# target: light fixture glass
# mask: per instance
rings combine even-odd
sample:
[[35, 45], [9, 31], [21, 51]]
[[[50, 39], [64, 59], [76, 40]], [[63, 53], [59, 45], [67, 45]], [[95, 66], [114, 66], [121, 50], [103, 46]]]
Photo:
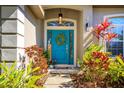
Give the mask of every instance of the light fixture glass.
[[63, 14], [62, 15], [61, 10], [60, 8], [60, 13], [58, 15], [58, 20], [59, 24], [62, 24], [62, 20]]

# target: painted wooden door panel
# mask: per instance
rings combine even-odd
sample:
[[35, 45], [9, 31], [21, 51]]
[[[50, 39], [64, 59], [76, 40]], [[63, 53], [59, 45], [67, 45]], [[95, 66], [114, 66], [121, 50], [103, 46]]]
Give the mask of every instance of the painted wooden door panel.
[[[74, 31], [72, 30], [48, 30], [48, 32], [47, 36], [48, 42], [50, 42], [52, 46], [52, 61], [56, 63], [57, 64], [73, 64], [74, 56], [74, 39], [73, 41], [74, 35]], [[64, 40], [65, 40], [63, 44], [62, 45], [58, 45], [57, 42], [57, 38], [59, 35], [63, 35], [64, 36]], [[61, 38], [60, 41], [61, 43]]]

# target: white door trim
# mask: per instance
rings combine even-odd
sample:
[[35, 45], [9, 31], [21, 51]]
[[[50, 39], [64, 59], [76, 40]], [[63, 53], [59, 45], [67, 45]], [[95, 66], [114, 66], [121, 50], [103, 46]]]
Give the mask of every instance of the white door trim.
[[59, 19], [56, 18], [51, 18], [53, 19], [49, 19], [45, 20], [44, 27], [44, 48], [47, 49], [47, 30], [55, 30], [53, 29], [57, 30], [61, 30], [59, 29], [64, 30], [74, 30], [74, 62], [73, 66], [76, 67], [76, 62], [77, 58], [76, 60], [77, 56], [77, 50], [76, 52], [77, 48], [77, 24], [76, 20], [71, 19], [67, 18], [63, 18], [64, 21], [70, 21], [74, 23], [74, 26], [69, 26], [71, 27], [67, 26], [69, 27], [62, 26], [58, 27], [59, 26], [47, 26], [47, 22], [51, 21], [55, 21]]

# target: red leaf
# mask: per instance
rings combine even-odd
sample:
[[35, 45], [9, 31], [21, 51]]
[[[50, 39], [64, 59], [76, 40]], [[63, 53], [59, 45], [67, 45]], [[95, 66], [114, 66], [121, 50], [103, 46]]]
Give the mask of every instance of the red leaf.
[[107, 20], [106, 18], [102, 24], [105, 30], [107, 28], [112, 24], [109, 22], [108, 23], [108, 18]]
[[104, 39], [109, 41], [112, 40], [112, 39], [117, 37], [117, 34], [113, 33], [109, 33], [111, 32], [107, 33], [104, 37]]
[[100, 24], [96, 26], [97, 31], [102, 32], [100, 31], [104, 30], [104, 26]]

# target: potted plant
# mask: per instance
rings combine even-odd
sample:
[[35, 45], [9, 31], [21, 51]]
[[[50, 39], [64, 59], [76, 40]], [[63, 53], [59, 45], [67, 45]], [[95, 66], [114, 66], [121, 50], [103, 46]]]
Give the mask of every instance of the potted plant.
[[55, 68], [56, 60], [54, 60], [50, 62], [50, 66], [48, 66], [52, 69]]

